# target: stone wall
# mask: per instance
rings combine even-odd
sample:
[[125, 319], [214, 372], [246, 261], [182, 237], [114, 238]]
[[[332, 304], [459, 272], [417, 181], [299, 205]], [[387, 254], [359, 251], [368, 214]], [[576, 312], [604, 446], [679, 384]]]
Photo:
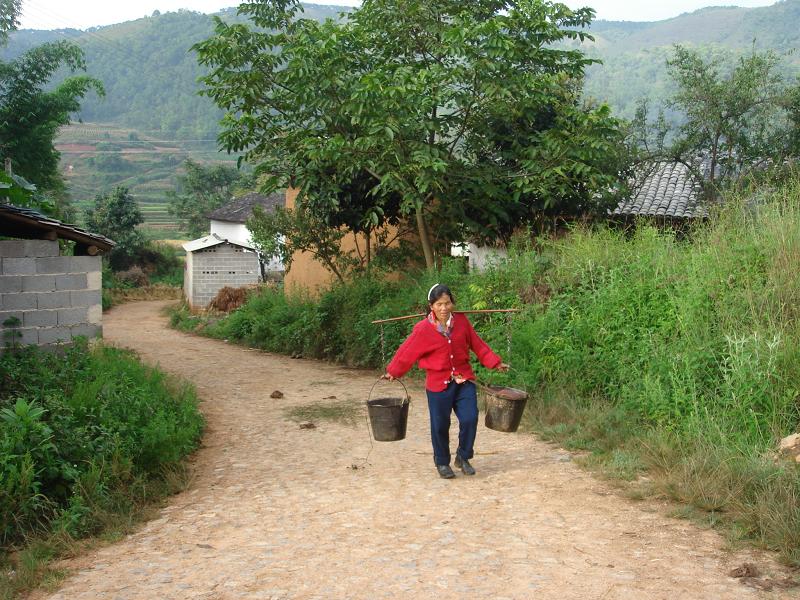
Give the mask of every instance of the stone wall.
[[258, 283], [260, 272], [258, 260], [256, 253], [241, 247], [225, 243], [192, 252], [190, 261], [186, 262], [191, 271], [191, 289], [187, 291], [187, 298], [192, 307], [205, 308], [214, 298], [222, 287], [239, 287]]
[[[11, 337], [10, 329], [16, 330], [21, 336], [13, 336], [20, 344], [46, 346], [71, 342], [74, 337], [83, 336], [91, 338], [102, 337], [101, 260], [100, 256], [59, 256], [59, 245], [57, 241], [35, 240], [0, 240], [0, 329], [4, 335], [0, 347], [4, 348]], [[14, 316], [20, 324], [12, 328], [2, 324]]]

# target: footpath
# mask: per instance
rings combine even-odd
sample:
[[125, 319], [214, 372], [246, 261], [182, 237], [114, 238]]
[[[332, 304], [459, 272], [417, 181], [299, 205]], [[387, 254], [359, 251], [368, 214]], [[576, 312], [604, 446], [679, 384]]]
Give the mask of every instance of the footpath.
[[[120, 542], [103, 547], [66, 565], [74, 571], [57, 592], [48, 596], [51, 600], [414, 599], [575, 599], [688, 600], [756, 598], [796, 599], [797, 589], [765, 592], [728, 575], [743, 563], [755, 563], [763, 573], [779, 575], [779, 568], [767, 557], [751, 550], [729, 551], [719, 534], [667, 516], [666, 505], [634, 502], [572, 463], [570, 454], [527, 434], [503, 434], [479, 427], [474, 461], [477, 476], [440, 480], [431, 459], [425, 392], [420, 385], [409, 387], [412, 399], [407, 438], [401, 442], [371, 444], [363, 414], [351, 426], [319, 420], [304, 428], [286, 416], [291, 407], [342, 401], [363, 404], [376, 377], [374, 373], [270, 354], [173, 331], [161, 311], [169, 302], [136, 302], [114, 308], [103, 317], [106, 342], [136, 350], [144, 360], [196, 385], [208, 423], [203, 445], [193, 459], [195, 475], [189, 489], [171, 499], [160, 515]], [[277, 389], [283, 398], [270, 397]]]

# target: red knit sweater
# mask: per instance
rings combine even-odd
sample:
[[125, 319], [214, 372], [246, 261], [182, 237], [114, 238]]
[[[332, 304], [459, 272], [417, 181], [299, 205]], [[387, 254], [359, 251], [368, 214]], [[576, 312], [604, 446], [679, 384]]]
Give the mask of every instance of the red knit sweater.
[[449, 339], [437, 331], [436, 326], [425, 319], [415, 325], [410, 335], [399, 348], [387, 368], [387, 373], [397, 378], [401, 377], [409, 371], [416, 361], [426, 372], [426, 389], [435, 392], [443, 391], [453, 375], [459, 374], [466, 379], [474, 380], [475, 376], [470, 364], [470, 349], [474, 352], [482, 364], [488, 368], [496, 368], [502, 361], [477, 334], [465, 315], [458, 313], [452, 313], [453, 325], [451, 335]]

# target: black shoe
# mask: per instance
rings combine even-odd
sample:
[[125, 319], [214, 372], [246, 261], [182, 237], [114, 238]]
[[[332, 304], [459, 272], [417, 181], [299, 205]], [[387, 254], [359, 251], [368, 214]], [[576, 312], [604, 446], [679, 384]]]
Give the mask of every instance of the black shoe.
[[449, 465], [436, 465], [437, 470], [440, 477], [446, 479], [454, 478], [455, 474], [452, 469]]
[[475, 475], [476, 473], [475, 469], [470, 464], [467, 459], [463, 459], [458, 455], [456, 455], [454, 463], [457, 468], [460, 468], [465, 475]]

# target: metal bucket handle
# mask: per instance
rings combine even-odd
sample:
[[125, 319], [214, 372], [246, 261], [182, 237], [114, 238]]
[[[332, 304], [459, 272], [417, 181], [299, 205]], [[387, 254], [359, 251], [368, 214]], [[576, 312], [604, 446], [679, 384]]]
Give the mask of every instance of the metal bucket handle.
[[[370, 449], [363, 462], [368, 463], [368, 459], [373, 447], [373, 439], [369, 421], [368, 410], [364, 410], [364, 414], [370, 443]], [[366, 408], [371, 398], [375, 386], [385, 378], [379, 377], [372, 386], [368, 395], [368, 399], [364, 406]], [[410, 398], [406, 386], [398, 378], [393, 380], [401, 384], [404, 389], [405, 395], [403, 404], [407, 401], [410, 405]]]
[[[410, 398], [406, 387], [401, 380], [397, 379], [392, 380], [395, 381], [401, 385], [404, 389], [405, 394], [404, 403], [407, 401], [410, 403]], [[383, 377], [379, 377], [378, 379], [372, 386], [369, 393], [367, 403], [371, 400], [372, 393], [376, 385], [385, 379]]]

